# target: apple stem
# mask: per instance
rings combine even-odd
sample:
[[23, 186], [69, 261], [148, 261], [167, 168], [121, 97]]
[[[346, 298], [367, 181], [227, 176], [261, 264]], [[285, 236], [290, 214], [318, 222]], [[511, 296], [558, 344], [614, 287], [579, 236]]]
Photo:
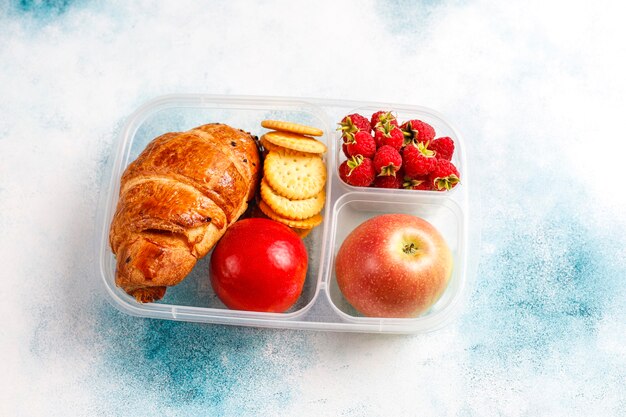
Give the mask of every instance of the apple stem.
[[413, 243], [411, 243], [407, 245], [404, 245], [403, 249], [404, 253], [408, 254], [412, 254], [411, 255], [416, 253], [418, 249], [416, 245]]

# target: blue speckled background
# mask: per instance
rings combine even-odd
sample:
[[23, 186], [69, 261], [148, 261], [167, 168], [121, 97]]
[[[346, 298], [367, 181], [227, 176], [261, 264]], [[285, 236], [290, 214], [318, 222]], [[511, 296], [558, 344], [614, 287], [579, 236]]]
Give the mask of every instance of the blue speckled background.
[[[355, 416], [424, 415], [451, 416], [626, 416], [626, 200], [623, 176], [626, 52], [622, 39], [626, 36], [618, 3], [446, 1], [330, 2], [175, 2], [70, 0], [0, 1], [0, 259], [2, 263], [0, 293], [0, 416], [252, 415]], [[419, 104], [440, 110], [463, 132], [476, 184], [475, 213], [480, 213], [482, 240], [476, 284], [461, 317], [440, 331], [411, 337], [266, 330], [139, 319], [118, 313], [102, 298], [94, 271], [95, 214], [105, 162], [126, 116], [145, 101], [163, 93], [202, 93], [307, 96]]]

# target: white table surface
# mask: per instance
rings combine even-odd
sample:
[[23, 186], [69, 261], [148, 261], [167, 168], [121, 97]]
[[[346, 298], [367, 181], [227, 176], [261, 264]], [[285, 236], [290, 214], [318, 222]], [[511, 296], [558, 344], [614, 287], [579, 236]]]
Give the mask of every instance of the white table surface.
[[[626, 415], [626, 240], [623, 121], [626, 114], [626, 31], [618, 2], [491, 2], [487, 1], [413, 2], [231, 2], [22, 1], [0, 0], [0, 277], [0, 416], [250, 415], [357, 416], [424, 415], [459, 416], [615, 416]], [[476, 286], [462, 315], [443, 330], [411, 337], [253, 329], [131, 318], [113, 309], [102, 297], [94, 270], [95, 215], [104, 163], [126, 117], [146, 100], [169, 92], [319, 97], [417, 104], [437, 109], [453, 121], [464, 135], [480, 195], [482, 241]]]

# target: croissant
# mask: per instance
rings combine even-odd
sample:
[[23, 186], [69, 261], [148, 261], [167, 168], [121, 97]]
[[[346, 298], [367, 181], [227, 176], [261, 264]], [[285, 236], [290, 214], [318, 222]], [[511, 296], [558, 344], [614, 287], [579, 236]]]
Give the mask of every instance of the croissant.
[[176, 285], [188, 275], [198, 259], [206, 255], [230, 226], [246, 211], [248, 203], [253, 197], [259, 180], [260, 164], [259, 154], [255, 138], [250, 134], [223, 124], [207, 124], [185, 132], [167, 133], [151, 141], [142, 153], [126, 169], [122, 176], [118, 205], [111, 224], [109, 238], [111, 248], [116, 257], [116, 284], [140, 302], [151, 302], [163, 298], [167, 286]]

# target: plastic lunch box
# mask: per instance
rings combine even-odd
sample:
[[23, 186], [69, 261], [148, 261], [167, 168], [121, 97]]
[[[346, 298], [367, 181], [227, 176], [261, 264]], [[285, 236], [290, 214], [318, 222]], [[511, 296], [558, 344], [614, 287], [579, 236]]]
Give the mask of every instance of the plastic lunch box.
[[[469, 190], [472, 184], [467, 162], [465, 145], [460, 135], [443, 116], [427, 108], [386, 103], [367, 103], [337, 100], [205, 95], [169, 95], [152, 100], [135, 111], [127, 121], [107, 163], [97, 216], [99, 239], [96, 245], [98, 274], [102, 280], [106, 297], [116, 308], [130, 315], [184, 321], [281, 328], [383, 333], [419, 333], [441, 328], [458, 312], [469, 290], [475, 272], [476, 242], [468, 242], [477, 238], [469, 226]], [[263, 119], [285, 120], [322, 128], [325, 132], [321, 140], [329, 146], [325, 159], [327, 170], [327, 201], [323, 212], [324, 222], [313, 230], [304, 241], [309, 255], [309, 266], [303, 292], [297, 303], [285, 313], [267, 313], [231, 310], [225, 307], [213, 292], [208, 275], [210, 254], [199, 261], [193, 271], [179, 285], [169, 288], [164, 298], [156, 303], [141, 304], [115, 285], [115, 258], [108, 245], [109, 226], [117, 205], [121, 174], [153, 138], [170, 131], [184, 131], [209, 122], [221, 122], [261, 136], [266, 130], [259, 125]], [[450, 283], [440, 300], [424, 315], [410, 319], [361, 317], [342, 297], [334, 276], [334, 257], [346, 236], [359, 224], [369, 218], [384, 213], [409, 213], [430, 221], [443, 235], [453, 252], [454, 268]], [[449, 192], [363, 188], [349, 186], [339, 179], [337, 169], [344, 158], [340, 148], [340, 135], [336, 130], [337, 123], [346, 115], [357, 112], [367, 117], [379, 109], [394, 110], [399, 120], [420, 119], [432, 124], [439, 136], [451, 136], [456, 145], [453, 161], [461, 173], [461, 183]]]

